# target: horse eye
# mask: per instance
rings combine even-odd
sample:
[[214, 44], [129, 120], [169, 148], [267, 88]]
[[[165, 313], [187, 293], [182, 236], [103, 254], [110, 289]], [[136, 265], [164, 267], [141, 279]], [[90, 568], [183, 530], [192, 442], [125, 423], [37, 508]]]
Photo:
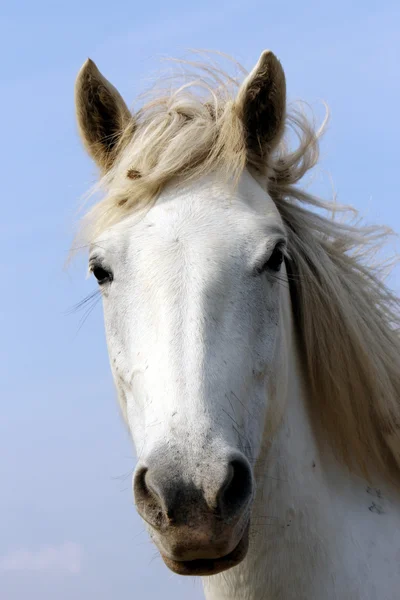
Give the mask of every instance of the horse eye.
[[274, 249], [269, 259], [266, 264], [266, 267], [272, 271], [279, 272], [283, 262], [284, 256], [284, 252], [282, 244], [277, 244]]
[[284, 259], [284, 250], [285, 246], [283, 242], [278, 242], [275, 247], [268, 259], [261, 267], [257, 269], [257, 273], [261, 274], [268, 270], [277, 274], [280, 270]]
[[92, 272], [97, 281], [100, 285], [104, 284], [104, 283], [112, 281], [112, 273], [109, 271], [100, 266], [95, 266], [92, 268]]

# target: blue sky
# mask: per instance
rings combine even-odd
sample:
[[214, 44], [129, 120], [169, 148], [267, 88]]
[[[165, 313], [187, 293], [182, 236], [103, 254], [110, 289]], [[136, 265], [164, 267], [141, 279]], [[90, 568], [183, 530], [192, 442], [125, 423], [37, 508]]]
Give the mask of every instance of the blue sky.
[[[195, 600], [202, 597], [200, 582], [176, 577], [167, 570], [148, 539], [133, 506], [130, 477], [136, 458], [119, 415], [108, 365], [100, 303], [79, 330], [80, 314], [67, 315], [69, 309], [95, 287], [92, 280], [85, 280], [85, 259], [79, 258], [66, 271], [63, 267], [71, 243], [76, 212], [83, 192], [94, 182], [95, 170], [81, 148], [74, 121], [73, 88], [76, 72], [89, 55], [131, 104], [158, 66], [161, 56], [180, 56], [189, 48], [207, 48], [228, 52], [250, 69], [264, 48], [270, 48], [279, 56], [286, 71], [290, 99], [304, 98], [318, 109], [321, 98], [329, 103], [333, 117], [322, 147], [322, 163], [313, 185], [316, 191], [329, 196], [333, 182], [340, 201], [355, 204], [370, 220], [388, 224], [400, 231], [398, 175], [400, 124], [400, 7], [397, 1], [292, 1], [203, 2], [198, 5], [179, 1], [143, 3], [70, 0], [65, 2], [4, 1], [0, 9], [1, 36], [0, 95], [2, 122], [2, 199], [0, 249], [2, 288], [0, 311], [0, 482], [0, 599], [5, 600], [85, 600], [134, 599]], [[392, 277], [393, 288], [400, 288], [397, 274]]]

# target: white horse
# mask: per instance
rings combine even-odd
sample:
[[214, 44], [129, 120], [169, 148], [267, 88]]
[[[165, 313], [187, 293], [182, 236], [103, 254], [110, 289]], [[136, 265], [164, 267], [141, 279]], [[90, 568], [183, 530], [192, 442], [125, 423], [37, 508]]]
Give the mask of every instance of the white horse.
[[[201, 78], [156, 96], [133, 116], [116, 90], [88, 59], [76, 79], [76, 105], [80, 133], [89, 152], [101, 169], [105, 197], [88, 212], [84, 230], [90, 245], [89, 267], [101, 287], [110, 360], [122, 410], [139, 455], [133, 483], [136, 505], [166, 565], [178, 574], [204, 576], [205, 596], [210, 600], [398, 600], [400, 596], [400, 376], [399, 303], [371, 264], [369, 251], [382, 244], [387, 230], [346, 225], [321, 211], [334, 208], [294, 186], [318, 160], [318, 135], [302, 116], [287, 116], [284, 71], [272, 52], [264, 52], [256, 66], [234, 93], [235, 81], [208, 64]], [[288, 123], [296, 128], [301, 143], [291, 153], [283, 139]]]

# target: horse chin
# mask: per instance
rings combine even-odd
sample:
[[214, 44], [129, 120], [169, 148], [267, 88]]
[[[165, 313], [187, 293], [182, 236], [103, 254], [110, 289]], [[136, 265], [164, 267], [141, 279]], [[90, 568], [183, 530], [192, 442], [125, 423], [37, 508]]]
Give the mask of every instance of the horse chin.
[[215, 575], [238, 565], [245, 557], [247, 553], [249, 545], [249, 534], [250, 524], [248, 524], [242, 537], [237, 545], [231, 552], [221, 558], [199, 559], [185, 561], [172, 559], [160, 553], [167, 567], [176, 574], [187, 576], [208, 576]]

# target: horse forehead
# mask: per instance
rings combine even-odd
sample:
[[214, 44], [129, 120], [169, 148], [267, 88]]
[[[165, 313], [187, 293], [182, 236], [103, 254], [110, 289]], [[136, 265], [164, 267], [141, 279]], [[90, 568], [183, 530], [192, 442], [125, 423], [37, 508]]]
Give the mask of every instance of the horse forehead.
[[153, 209], [148, 215], [144, 224], [145, 235], [167, 242], [180, 242], [185, 245], [189, 243], [195, 244], [199, 241], [207, 245], [225, 245], [230, 240], [237, 239], [249, 233], [257, 227], [256, 217], [233, 200], [230, 202], [223, 198], [211, 202], [209, 198], [189, 197], [187, 198], [177, 198], [170, 202], [161, 204]]
[[248, 178], [234, 191], [228, 186], [215, 185], [212, 180], [203, 181], [191, 188], [166, 190], [147, 214], [137, 233], [144, 240], [160, 239], [166, 241], [188, 241], [195, 243], [197, 239], [206, 244], [226, 245], [234, 241], [265, 235], [269, 229], [273, 230], [281, 224], [280, 216], [272, 200], [267, 194], [254, 180]]

